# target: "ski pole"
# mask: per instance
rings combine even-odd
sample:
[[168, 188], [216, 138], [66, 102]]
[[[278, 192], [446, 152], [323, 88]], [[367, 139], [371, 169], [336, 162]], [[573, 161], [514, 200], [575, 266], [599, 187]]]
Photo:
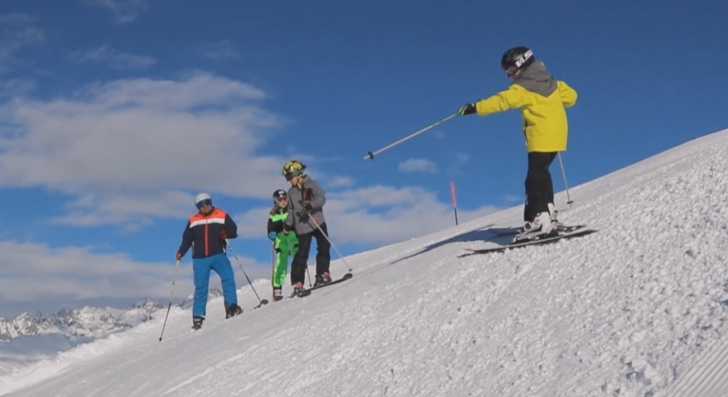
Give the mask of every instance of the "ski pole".
[[228, 239], [226, 239], [227, 246], [229, 247], [234, 256], [236, 261], [247, 280], [251, 288], [259, 301], [259, 306], [263, 305], [268, 303], [268, 300], [264, 299], [261, 300], [250, 279], [244, 270], [244, 269], [241, 262], [234, 251], [232, 245], [230, 244]]
[[271, 263], [272, 267], [271, 268], [271, 283], [273, 287], [274, 285], [275, 276], [276, 260], [276, 255], [275, 242], [272, 242], [271, 247]]
[[567, 194], [567, 205], [568, 203], [571, 208], [573, 202], [570, 197], [570, 195], [567, 181], [563, 164], [560, 151], [559, 153], [558, 151], [558, 156], [561, 170], [566, 192]]
[[405, 141], [412, 138], [417, 135], [427, 131], [455, 117], [459, 115], [459, 113], [455, 113], [418, 131], [415, 132], [397, 141], [374, 152], [369, 152], [363, 159], [373, 159], [375, 155], [380, 153]]
[[[325, 238], [329, 243], [334, 250], [335, 250], [339, 257], [346, 266], [349, 267], [349, 272], [353, 271], [352, 267], [350, 267], [344, 258], [333, 243], [331, 241], [327, 235], [328, 234], [323, 232], [319, 225], [316, 221], [313, 216], [309, 216], [309, 221], [313, 221], [314, 224], [319, 231]], [[310, 275], [309, 278], [310, 280]]]
[[170, 301], [168, 307], [163, 324], [163, 326], [159, 339], [160, 343], [162, 340], [168, 317], [171, 307], [173, 298], [174, 290], [176, 275], [178, 271], [180, 263], [180, 260], [177, 260], [175, 266], [172, 282], [171, 290], [170, 295]]

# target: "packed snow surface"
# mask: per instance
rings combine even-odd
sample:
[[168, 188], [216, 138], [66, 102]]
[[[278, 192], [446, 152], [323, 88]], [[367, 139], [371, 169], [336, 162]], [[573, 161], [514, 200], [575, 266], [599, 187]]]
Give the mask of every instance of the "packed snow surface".
[[[241, 286], [238, 293], [245, 314], [225, 320], [221, 298], [208, 301], [208, 317], [200, 331], [192, 331], [190, 309], [172, 306], [163, 341], [158, 341], [166, 308], [155, 313], [155, 318], [134, 327], [19, 368], [0, 378], [0, 396], [120, 396], [576, 396], [728, 396], [728, 347], [725, 324], [728, 300], [728, 132], [724, 131], [695, 140], [570, 190], [574, 207], [567, 206], [565, 192], [556, 195], [562, 223], [585, 223], [599, 232], [580, 238], [493, 254], [463, 256], [465, 247], [495, 246], [511, 239], [498, 233], [520, 226], [523, 207], [516, 207], [418, 238], [331, 262], [335, 279], [353, 268], [353, 279], [312, 292], [309, 297], [288, 299], [251, 310], [258, 303], [249, 286]], [[254, 283], [258, 292], [269, 298], [270, 289], [266, 279]], [[553, 167], [555, 184], [560, 171]]]

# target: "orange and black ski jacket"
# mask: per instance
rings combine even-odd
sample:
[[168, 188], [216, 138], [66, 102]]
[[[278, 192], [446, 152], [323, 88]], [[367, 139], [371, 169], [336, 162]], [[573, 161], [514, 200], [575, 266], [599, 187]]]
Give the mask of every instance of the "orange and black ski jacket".
[[198, 213], [190, 217], [183, 233], [182, 242], [178, 251], [183, 257], [192, 245], [193, 247], [192, 259], [204, 258], [225, 252], [226, 241], [221, 237], [221, 233], [224, 229], [228, 238], [233, 238], [237, 237], [237, 226], [230, 216], [226, 212], [216, 207], [210, 214], [204, 215]]

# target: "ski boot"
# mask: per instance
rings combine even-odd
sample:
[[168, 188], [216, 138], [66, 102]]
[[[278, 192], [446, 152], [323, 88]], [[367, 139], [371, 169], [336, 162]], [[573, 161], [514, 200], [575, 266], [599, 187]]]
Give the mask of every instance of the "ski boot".
[[555, 227], [556, 223], [552, 221], [551, 216], [549, 212], [541, 212], [535, 217], [533, 221], [528, 222], [523, 226], [523, 230], [513, 238], [513, 243], [535, 240], [551, 236], [556, 233]]
[[294, 288], [293, 289], [292, 297], [297, 296], [302, 296], [305, 294], [305, 290], [303, 287], [302, 283], [298, 282], [293, 285]]
[[553, 225], [551, 230], [555, 230], [557, 232], [567, 231], [565, 225], [558, 220], [558, 211], [557, 211], [552, 203], [548, 203], [548, 207], [551, 218], [551, 221]]
[[236, 304], [231, 304], [226, 311], [226, 319], [243, 313], [243, 309], [239, 306]]
[[316, 287], [324, 285], [330, 283], [332, 280], [329, 272], [325, 272], [320, 275], [316, 275], [315, 280], [314, 287]]
[[280, 287], [273, 287], [273, 300], [275, 301], [279, 301], [283, 299], [282, 288], [282, 287], [278, 286]]
[[204, 322], [204, 317], [196, 316], [194, 317], [193, 318], [193, 324], [192, 329], [195, 330], [199, 330], [202, 326], [203, 320]]

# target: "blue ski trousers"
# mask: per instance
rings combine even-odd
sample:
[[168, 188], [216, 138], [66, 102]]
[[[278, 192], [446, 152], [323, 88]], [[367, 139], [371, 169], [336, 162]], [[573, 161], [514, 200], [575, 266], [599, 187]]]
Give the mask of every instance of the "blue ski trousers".
[[203, 258], [193, 259], [193, 266], [195, 290], [193, 308], [193, 317], [204, 317], [206, 313], [206, 307], [208, 295], [208, 290], [211, 270], [213, 270], [220, 276], [226, 308], [233, 304], [237, 304], [236, 286], [232, 267], [226, 253], [221, 253], [209, 257]]

